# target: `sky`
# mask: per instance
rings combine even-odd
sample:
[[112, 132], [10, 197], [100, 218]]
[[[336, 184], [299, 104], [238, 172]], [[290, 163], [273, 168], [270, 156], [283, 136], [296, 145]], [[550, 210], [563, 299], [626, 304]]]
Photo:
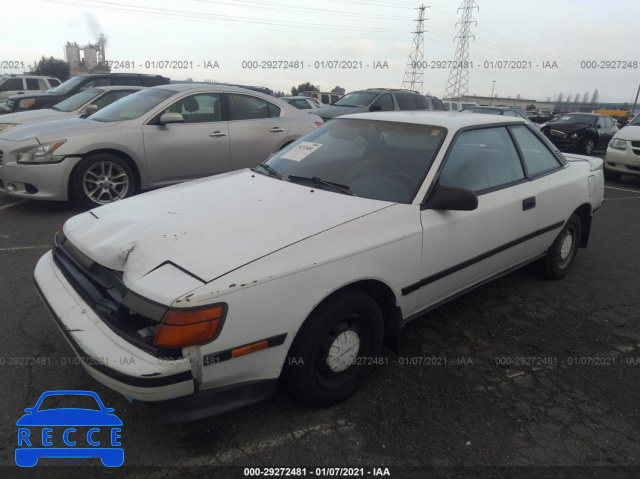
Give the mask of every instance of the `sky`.
[[[314, 3], [284, 0], [22, 0], [18, 2], [3, 2], [0, 50], [0, 73], [23, 73], [22, 65], [31, 65], [44, 55], [64, 59], [64, 46], [68, 40], [81, 45], [97, 41], [100, 32], [107, 38], [106, 60], [123, 64], [111, 71], [161, 74], [175, 80], [193, 79], [261, 86], [290, 93], [291, 87], [307, 81], [328, 92], [337, 85], [348, 91], [374, 87], [401, 88], [416, 29], [419, 2], [407, 0], [318, 0]], [[597, 88], [600, 101], [633, 103], [640, 80], [640, 30], [636, 27], [640, 12], [639, 0], [476, 0], [470, 25], [468, 95], [507, 97], [555, 101], [559, 94], [590, 98]], [[434, 0], [425, 3], [424, 42], [424, 81], [422, 93], [443, 97], [450, 73], [447, 63], [455, 58], [462, 0]], [[268, 68], [268, 61], [280, 68]], [[168, 68], [160, 62], [173, 62]]]

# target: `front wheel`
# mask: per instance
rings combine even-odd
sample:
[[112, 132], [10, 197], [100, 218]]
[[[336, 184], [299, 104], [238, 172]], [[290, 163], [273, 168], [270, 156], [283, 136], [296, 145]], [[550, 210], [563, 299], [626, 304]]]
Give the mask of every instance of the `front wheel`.
[[579, 246], [581, 235], [581, 222], [579, 217], [574, 213], [569, 219], [556, 239], [550, 248], [546, 256], [541, 259], [539, 264], [543, 275], [549, 279], [562, 279], [566, 274], [569, 267], [574, 261]]
[[83, 160], [78, 166], [72, 179], [75, 196], [77, 201], [87, 208], [92, 208], [123, 199], [132, 195], [134, 191], [134, 175], [132, 170], [125, 160], [113, 155], [105, 154], [99, 154]]
[[587, 155], [591, 155], [592, 154], [595, 147], [595, 143], [594, 143], [593, 139], [587, 138], [581, 143], [579, 149], [580, 153]]
[[622, 174], [618, 172], [612, 171], [607, 169], [605, 164], [604, 169], [604, 176], [605, 180], [612, 181], [617, 181], [621, 179]]
[[360, 291], [348, 291], [328, 300], [309, 316], [294, 339], [285, 366], [284, 377], [290, 391], [301, 400], [308, 403], [321, 406], [328, 406], [342, 401], [354, 394], [372, 367], [381, 350], [384, 330], [383, 316], [379, 306], [369, 295]]

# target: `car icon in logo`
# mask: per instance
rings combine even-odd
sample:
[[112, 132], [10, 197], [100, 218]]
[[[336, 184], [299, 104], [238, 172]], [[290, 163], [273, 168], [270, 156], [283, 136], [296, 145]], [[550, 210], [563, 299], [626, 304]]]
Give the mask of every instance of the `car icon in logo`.
[[[97, 394], [91, 391], [75, 390], [47, 391], [42, 394], [33, 408], [25, 408], [26, 413], [16, 423], [18, 430], [18, 446], [15, 451], [15, 463], [21, 467], [34, 467], [40, 458], [100, 458], [105, 467], [120, 467], [124, 461], [124, 451], [120, 444], [122, 422], [114, 413], [114, 408], [106, 408]], [[51, 407], [60, 402], [82, 403], [82, 407]]]

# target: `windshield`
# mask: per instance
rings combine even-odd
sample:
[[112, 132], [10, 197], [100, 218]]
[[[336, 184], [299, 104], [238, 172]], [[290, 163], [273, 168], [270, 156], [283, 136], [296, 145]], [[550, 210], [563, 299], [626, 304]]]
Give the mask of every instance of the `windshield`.
[[[392, 122], [350, 119], [336, 119], [315, 130], [283, 150], [267, 161], [268, 165], [286, 179], [292, 180], [290, 176], [314, 179], [313, 187], [335, 192], [337, 188], [322, 184], [319, 180], [344, 186], [357, 196], [378, 200], [409, 204], [413, 200], [448, 131], [443, 127]], [[302, 183], [299, 178], [293, 178], [293, 182]]]
[[332, 104], [337, 106], [358, 107], [365, 107], [369, 105], [378, 95], [378, 93], [366, 92], [352, 92], [343, 97], [334, 103]]
[[123, 121], [135, 119], [140, 117], [148, 112], [170, 97], [179, 93], [171, 90], [158, 89], [150, 88], [152, 89], [143, 90], [136, 92], [108, 106], [89, 117], [95, 121], [104, 122], [110, 122]]
[[69, 112], [74, 111], [80, 108], [87, 103], [99, 96], [104, 91], [96, 89], [89, 89], [76, 94], [65, 100], [57, 104], [52, 107], [53, 109], [65, 112]]
[[581, 123], [589, 125], [594, 125], [597, 119], [597, 116], [578, 114], [567, 113], [558, 117], [552, 121], [555, 123]]
[[628, 125], [635, 126], [640, 125], [640, 114], [639, 113], [631, 122], [630, 121]]
[[48, 89], [48, 93], [65, 94], [72, 90], [76, 86], [84, 81], [83, 77], [77, 76], [68, 80], [57, 87], [49, 90]]

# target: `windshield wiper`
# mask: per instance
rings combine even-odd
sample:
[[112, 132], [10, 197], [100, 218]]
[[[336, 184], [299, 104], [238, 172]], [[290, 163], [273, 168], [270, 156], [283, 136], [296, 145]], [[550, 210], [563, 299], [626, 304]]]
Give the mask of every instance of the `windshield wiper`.
[[51, 109], [56, 111], [60, 111], [60, 109], [58, 107], [54, 106], [50, 107]]
[[315, 176], [310, 178], [308, 177], [289, 175], [288, 177], [289, 181], [297, 183], [310, 183], [314, 185], [318, 185], [327, 186], [341, 193], [353, 196], [357, 196], [350, 188], [349, 186], [327, 181]]
[[257, 171], [256, 168], [260, 167], [262, 168], [270, 174], [268, 175], [274, 177], [280, 180], [284, 180], [283, 179], [282, 175], [266, 163], [261, 163], [251, 170], [253, 171]]

